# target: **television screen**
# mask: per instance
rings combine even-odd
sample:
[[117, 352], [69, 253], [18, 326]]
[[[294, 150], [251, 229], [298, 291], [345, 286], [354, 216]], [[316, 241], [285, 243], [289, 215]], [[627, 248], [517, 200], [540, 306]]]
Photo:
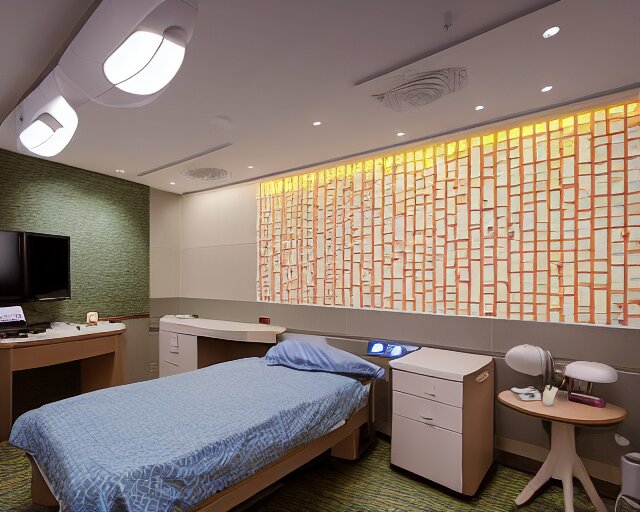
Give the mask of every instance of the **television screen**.
[[13, 304], [21, 302], [25, 300], [26, 292], [26, 285], [24, 277], [23, 233], [7, 231], [0, 231], [0, 304]]
[[70, 237], [30, 233], [26, 233], [27, 270], [28, 282], [28, 294], [30, 300], [46, 300], [70, 298]]

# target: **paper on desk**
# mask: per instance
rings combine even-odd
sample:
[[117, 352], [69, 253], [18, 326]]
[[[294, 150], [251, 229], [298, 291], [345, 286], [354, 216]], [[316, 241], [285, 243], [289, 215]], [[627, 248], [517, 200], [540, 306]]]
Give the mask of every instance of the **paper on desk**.
[[10, 306], [0, 308], [0, 324], [5, 323], [22, 322], [26, 321], [23, 310], [21, 306]]

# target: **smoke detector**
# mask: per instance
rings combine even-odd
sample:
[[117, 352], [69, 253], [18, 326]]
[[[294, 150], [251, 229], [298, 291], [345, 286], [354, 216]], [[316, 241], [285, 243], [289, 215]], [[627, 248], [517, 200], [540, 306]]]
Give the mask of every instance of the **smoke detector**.
[[189, 170], [183, 173], [183, 175], [191, 179], [209, 182], [213, 181], [224, 180], [230, 178], [231, 174], [228, 170], [213, 167], [211, 168], [200, 168]]

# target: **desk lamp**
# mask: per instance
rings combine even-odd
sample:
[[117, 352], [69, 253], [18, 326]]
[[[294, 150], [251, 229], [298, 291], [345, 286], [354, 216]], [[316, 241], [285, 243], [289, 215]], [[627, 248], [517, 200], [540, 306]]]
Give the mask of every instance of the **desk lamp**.
[[556, 380], [556, 372], [553, 358], [549, 352], [538, 346], [525, 344], [514, 347], [507, 352], [505, 359], [508, 366], [517, 371], [529, 375], [536, 376], [541, 375], [543, 382], [543, 402], [546, 405], [552, 405], [558, 389], [555, 384]]
[[602, 363], [587, 361], [576, 361], [567, 365], [564, 374], [567, 381], [568, 400], [596, 407], [605, 407], [606, 403], [603, 398], [592, 395], [592, 387], [593, 383], [615, 383], [618, 379], [618, 375], [616, 370], [610, 366]]

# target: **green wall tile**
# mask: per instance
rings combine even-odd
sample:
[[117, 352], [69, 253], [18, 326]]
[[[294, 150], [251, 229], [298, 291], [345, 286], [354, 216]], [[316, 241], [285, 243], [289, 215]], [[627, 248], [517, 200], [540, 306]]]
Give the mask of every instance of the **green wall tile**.
[[149, 312], [149, 187], [120, 179], [0, 149], [0, 230], [18, 230], [66, 235], [71, 237], [71, 271], [72, 299], [45, 303], [29, 303], [24, 305], [28, 322], [49, 321], [83, 321], [87, 311], [98, 311], [101, 316], [116, 316]]

